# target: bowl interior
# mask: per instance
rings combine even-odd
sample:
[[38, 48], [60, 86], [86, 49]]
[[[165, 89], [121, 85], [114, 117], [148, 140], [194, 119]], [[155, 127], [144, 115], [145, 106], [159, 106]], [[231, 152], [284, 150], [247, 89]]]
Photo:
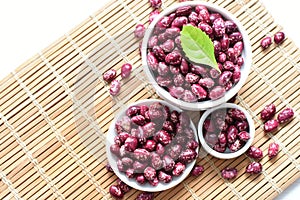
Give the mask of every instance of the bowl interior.
[[[208, 110], [202, 115], [198, 124], [198, 136], [201, 144], [205, 151], [215, 157], [222, 159], [228, 159], [235, 158], [241, 155], [247, 151], [251, 145], [254, 139], [255, 130], [254, 123], [251, 116], [246, 110], [239, 106], [235, 104], [229, 103], [225, 103], [227, 104], [221, 104], [223, 105]], [[250, 138], [242, 148], [236, 152], [229, 152], [221, 153], [214, 150], [207, 144], [204, 138], [203, 134], [203, 125], [206, 118], [212, 113], [217, 110], [222, 109], [229, 109], [231, 108], [235, 108], [240, 110], [245, 113], [249, 126], [249, 130]]]
[[[232, 98], [241, 88], [246, 81], [247, 77], [248, 77], [252, 61], [252, 55], [251, 44], [247, 32], [237, 18], [235, 17], [228, 11], [223, 8], [218, 6], [211, 3], [199, 1], [189, 1], [176, 4], [166, 9], [157, 17], [153, 21], [150, 25], [146, 32], [143, 40], [142, 49], [142, 59], [144, 70], [148, 78], [148, 79], [155, 89], [158, 95], [163, 99], [185, 110], [205, 110], [222, 104], [226, 102]], [[158, 21], [164, 16], [169, 14], [173, 12], [178, 8], [187, 5], [195, 6], [198, 5], [203, 5], [207, 7], [211, 12], [219, 12], [224, 18], [229, 19], [235, 22], [237, 26], [243, 37], [244, 49], [242, 53], [242, 57], [244, 58], [244, 63], [241, 69], [241, 78], [239, 82], [233, 86], [230, 90], [226, 92], [224, 97], [216, 100], [209, 100], [201, 102], [195, 102], [191, 103], [180, 100], [173, 97], [164, 89], [158, 85], [151, 71], [148, 66], [147, 61], [147, 51], [148, 41], [151, 36], [155, 26]]]
[[[111, 124], [106, 138], [106, 152], [108, 160], [112, 168], [117, 176], [124, 182], [128, 185], [138, 190], [152, 192], [156, 192], [166, 190], [171, 188], [182, 182], [189, 174], [196, 162], [196, 160], [186, 165], [186, 168], [184, 172], [180, 176], [176, 177], [172, 176], [173, 180], [169, 183], [164, 183], [160, 182], [156, 187], [152, 186], [148, 183], [141, 185], [136, 182], [135, 179], [128, 179], [124, 173], [119, 172], [119, 171], [116, 164], [117, 158], [117, 157], [110, 152], [110, 146], [115, 143], [114, 142], [114, 138], [117, 134], [115, 131], [115, 122], [122, 117], [125, 116], [126, 109], [122, 110], [116, 117]], [[170, 110], [175, 110], [179, 112], [182, 112], [182, 110], [164, 101], [160, 100], [152, 99], [148, 99], [150, 100], [142, 100], [129, 105], [128, 108], [129, 106], [138, 105], [149, 105], [155, 102], [159, 102], [163, 104], [164, 105], [169, 106]], [[196, 128], [191, 120], [191, 126], [190, 126], [193, 130], [195, 134], [195, 139], [198, 143], [198, 137]], [[199, 146], [196, 150], [198, 154]]]

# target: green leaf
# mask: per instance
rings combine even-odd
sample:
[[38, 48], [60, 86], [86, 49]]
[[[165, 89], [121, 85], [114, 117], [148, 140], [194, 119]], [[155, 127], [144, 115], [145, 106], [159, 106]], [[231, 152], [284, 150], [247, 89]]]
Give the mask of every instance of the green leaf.
[[191, 25], [188, 25], [183, 27], [180, 38], [181, 40], [181, 45], [183, 49], [184, 52], [189, 60], [198, 64], [202, 64], [210, 66], [214, 68], [220, 72], [214, 53], [214, 47], [213, 43], [206, 33], [202, 31], [202, 30]]

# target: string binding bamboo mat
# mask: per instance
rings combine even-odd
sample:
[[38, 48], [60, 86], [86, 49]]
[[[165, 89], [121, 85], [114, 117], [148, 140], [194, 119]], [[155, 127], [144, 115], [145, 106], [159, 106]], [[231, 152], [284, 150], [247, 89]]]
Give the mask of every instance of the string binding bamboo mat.
[[[123, 106], [141, 99], [158, 98], [150, 84], [145, 80], [138, 48], [138, 43], [132, 33], [137, 23], [148, 25], [148, 16], [151, 11], [148, 0], [139, 1], [127, 0], [113, 0], [102, 9], [44, 50], [33, 57], [0, 82], [0, 199], [111, 199], [107, 188], [116, 181], [116, 176], [106, 171], [105, 136], [115, 113]], [[156, 199], [270, 199], [274, 198], [300, 177], [299, 157], [300, 107], [300, 69], [299, 65], [300, 51], [288, 37], [281, 46], [273, 44], [264, 52], [258, 44], [265, 35], [273, 35], [281, 29], [258, 0], [211, 0], [209, 1], [226, 8], [240, 20], [250, 36], [253, 53], [253, 63], [248, 80], [239, 93], [236, 103], [247, 109], [255, 120], [256, 134], [253, 145], [261, 148], [265, 155], [261, 161], [264, 171], [259, 175], [250, 175], [243, 172], [251, 160], [243, 154], [236, 159], [221, 160], [208, 156], [202, 159], [198, 159], [197, 163], [204, 166], [205, 172], [199, 178], [189, 177], [176, 187], [166, 191], [154, 194]], [[272, 102], [277, 106], [278, 111], [290, 106], [295, 112], [295, 117], [291, 122], [282, 126], [274, 133], [265, 134], [258, 114], [263, 106]], [[115, 100], [108, 94], [108, 86], [102, 79], [102, 73], [113, 67], [120, 75], [120, 66], [129, 61], [133, 66], [133, 72], [130, 78], [122, 81], [122, 91]], [[238, 168], [239, 173], [236, 179], [228, 181], [221, 178], [220, 170], [227, 166]], [[269, 143], [274, 141], [280, 144], [280, 152], [276, 158], [269, 160], [267, 150]], [[134, 199], [140, 192], [133, 189], [123, 199]], [[173, 4], [175, 0], [163, 0], [163, 9]], [[191, 113], [196, 122], [199, 113]]]

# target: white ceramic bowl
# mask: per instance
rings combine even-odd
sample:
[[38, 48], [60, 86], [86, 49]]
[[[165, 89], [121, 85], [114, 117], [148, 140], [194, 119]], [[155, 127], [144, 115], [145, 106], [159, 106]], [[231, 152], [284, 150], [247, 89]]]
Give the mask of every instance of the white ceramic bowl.
[[[189, 1], [185, 2], [179, 3], [165, 9], [158, 17], [157, 16], [149, 26], [146, 32], [143, 40], [142, 49], [142, 61], [144, 69], [148, 79], [155, 89], [157, 94], [163, 99], [185, 110], [205, 110], [219, 105], [226, 102], [234, 96], [241, 88], [246, 81], [251, 67], [252, 59], [252, 53], [251, 44], [247, 33], [242, 25], [237, 18], [233, 16], [230, 12], [223, 8], [211, 3], [200, 1]], [[214, 12], [218, 12], [226, 19], [234, 21], [236, 24], [243, 37], [244, 49], [242, 53], [242, 57], [244, 58], [244, 63], [241, 69], [241, 78], [239, 82], [226, 92], [225, 96], [219, 99], [215, 100], [211, 100], [200, 102], [189, 103], [182, 100], [177, 99], [171, 96], [168, 91], [167, 91], [158, 85], [151, 71], [148, 66], [147, 61], [147, 51], [148, 41], [151, 36], [155, 26], [160, 19], [164, 16], [168, 15], [173, 12], [177, 9], [177, 8], [189, 5], [194, 6], [199, 5], [203, 5], [207, 7], [209, 11]]]
[[[174, 110], [179, 111], [177, 112], [182, 112], [182, 110], [164, 101], [155, 99], [149, 99], [145, 100], [142, 100], [129, 105], [118, 113], [115, 118], [112, 122], [109, 129], [106, 139], [106, 151], [108, 160], [112, 168], [117, 176], [124, 182], [128, 185], [138, 190], [152, 192], [157, 192], [169, 189], [175, 186], [183, 181], [190, 173], [194, 166], [196, 162], [196, 158], [192, 163], [187, 164], [185, 171], [180, 176], [176, 177], [172, 176], [173, 180], [169, 183], [164, 183], [160, 182], [156, 187], [152, 186], [148, 183], [147, 183], [143, 185], [138, 184], [135, 179], [130, 179], [126, 177], [125, 173], [119, 172], [119, 171], [116, 164], [117, 158], [117, 157], [110, 152], [110, 146], [115, 143], [114, 142], [114, 138], [117, 134], [115, 130], [115, 122], [122, 117], [125, 116], [126, 109], [131, 106], [136, 105], [149, 105], [156, 102], [159, 102], [169, 107], [171, 111]], [[195, 139], [198, 143], [198, 140], [197, 131], [192, 121], [191, 122], [191, 127], [193, 130], [195, 134]], [[198, 154], [199, 146], [196, 150]]]
[[[243, 108], [242, 107], [235, 104], [229, 103], [225, 103], [227, 104], [221, 104], [223, 105], [208, 110], [203, 113], [205, 114], [202, 115], [198, 124], [198, 136], [201, 144], [205, 151], [215, 157], [222, 159], [230, 159], [235, 158], [241, 155], [247, 151], [251, 145], [254, 139], [255, 132], [255, 128], [254, 123], [250, 114]], [[227, 151], [223, 153], [218, 152], [212, 149], [206, 142], [203, 135], [203, 124], [205, 120], [209, 115], [215, 111], [221, 109], [225, 109], [235, 108], [241, 110], [246, 116], [249, 126], [249, 130], [250, 138], [242, 148], [236, 152], [231, 152]]]

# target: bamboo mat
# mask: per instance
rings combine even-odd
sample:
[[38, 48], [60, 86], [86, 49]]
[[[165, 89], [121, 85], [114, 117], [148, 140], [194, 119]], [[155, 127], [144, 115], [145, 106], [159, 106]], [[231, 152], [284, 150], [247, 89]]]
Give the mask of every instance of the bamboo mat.
[[[107, 188], [116, 181], [116, 176], [106, 171], [105, 136], [114, 115], [124, 104], [147, 98], [158, 98], [153, 89], [145, 79], [142, 71], [141, 60], [138, 49], [138, 42], [131, 33], [138, 22], [148, 25], [148, 16], [151, 10], [148, 0], [139, 1], [129, 0], [113, 0], [107, 5], [50, 46], [33, 57], [0, 82], [0, 199], [111, 199]], [[259, 47], [260, 40], [266, 35], [272, 35], [281, 29], [258, 0], [209, 0], [226, 8], [242, 22], [249, 34], [253, 52], [253, 64], [248, 80], [239, 93], [236, 103], [247, 109], [255, 121], [256, 133], [254, 145], [262, 149], [265, 156], [261, 161], [264, 169], [261, 175], [251, 175], [244, 173], [246, 166], [252, 161], [244, 155], [234, 159], [224, 161], [208, 156], [196, 161], [205, 167], [205, 172], [199, 177], [188, 177], [184, 182], [169, 190], [155, 194], [155, 199], [271, 199], [275, 197], [300, 177], [299, 157], [300, 107], [300, 69], [299, 65], [300, 51], [288, 37], [280, 47], [274, 44], [264, 51]], [[265, 134], [258, 114], [263, 106], [272, 102], [276, 104], [279, 111], [286, 107], [293, 107], [296, 117], [289, 123], [280, 127], [278, 132]], [[117, 69], [120, 75], [120, 65], [129, 61], [133, 66], [133, 72], [130, 78], [122, 81], [122, 89], [117, 98], [112, 99], [108, 92], [108, 87], [102, 79], [102, 73], [111, 68]], [[228, 181], [221, 178], [219, 171], [228, 166], [236, 167], [240, 173], [236, 179]], [[269, 160], [267, 150], [269, 143], [274, 141], [280, 144], [281, 150], [276, 158]], [[140, 192], [133, 189], [123, 199], [134, 199]], [[163, 9], [173, 4], [175, 0], [163, 0]], [[193, 113], [196, 120], [200, 113]]]

